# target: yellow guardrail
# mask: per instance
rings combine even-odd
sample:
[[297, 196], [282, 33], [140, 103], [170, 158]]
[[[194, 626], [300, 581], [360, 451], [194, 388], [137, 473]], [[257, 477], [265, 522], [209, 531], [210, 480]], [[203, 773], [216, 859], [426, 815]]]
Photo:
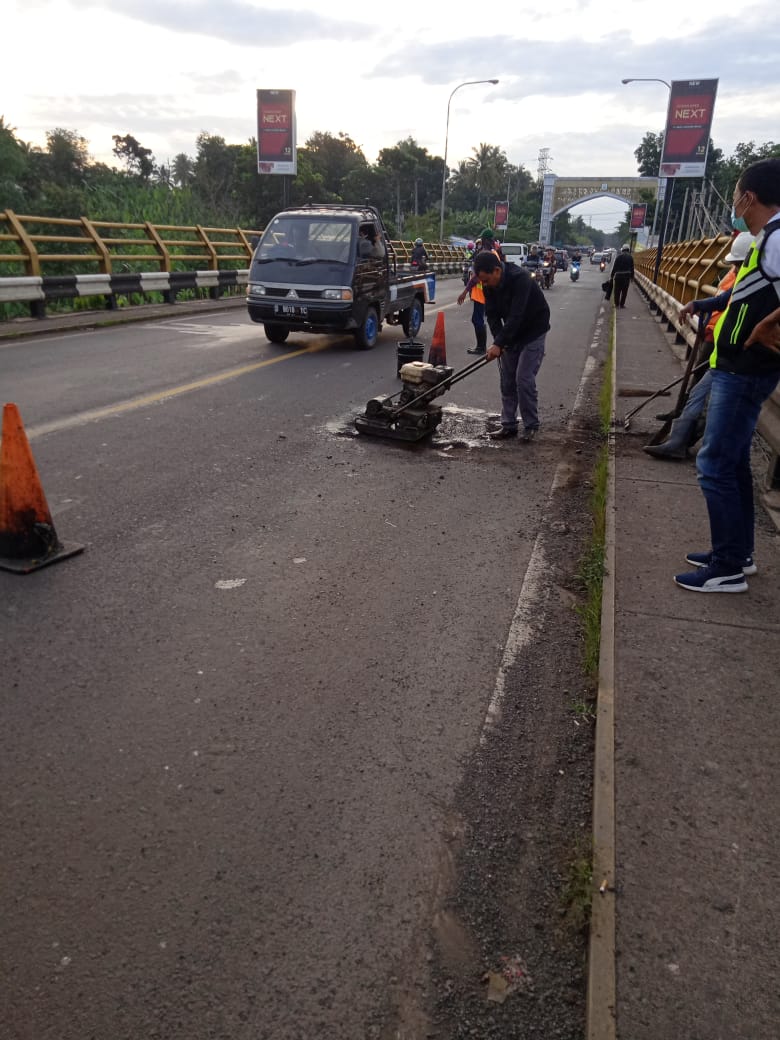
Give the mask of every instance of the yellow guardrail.
[[106, 274], [149, 267], [158, 271], [167, 271], [193, 264], [205, 269], [218, 270], [226, 265], [245, 266], [251, 257], [250, 237], [261, 233], [237, 228], [215, 228], [198, 225], [189, 226], [157, 225], [150, 223], [123, 223], [91, 220], [85, 217], [75, 219], [20, 215], [6, 209], [0, 213], [0, 277], [13, 273], [7, 267], [21, 265], [25, 275], [44, 276], [51, 265], [67, 265], [72, 273], [80, 273], [79, 268]]
[[[93, 273], [111, 274], [152, 269], [161, 272], [187, 269], [224, 270], [228, 268], [248, 267], [252, 254], [252, 241], [263, 231], [238, 228], [216, 228], [199, 225], [181, 226], [145, 223], [125, 223], [91, 220], [86, 217], [75, 219], [15, 214], [12, 210], [0, 211], [0, 278], [18, 274], [41, 277], [54, 270], [59, 274]], [[454, 267], [463, 261], [464, 251], [448, 243], [425, 244], [432, 264]], [[392, 241], [398, 263], [409, 264], [413, 245], [412, 241]]]

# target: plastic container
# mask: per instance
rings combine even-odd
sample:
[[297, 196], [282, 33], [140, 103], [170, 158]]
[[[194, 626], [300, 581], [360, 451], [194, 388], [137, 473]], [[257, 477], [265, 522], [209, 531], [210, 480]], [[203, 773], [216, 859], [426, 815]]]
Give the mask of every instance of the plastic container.
[[429, 303], [435, 302], [436, 286], [436, 276], [435, 271], [431, 273], [426, 273], [425, 278], [427, 285], [427, 295]]
[[402, 366], [408, 362], [419, 361], [423, 361], [424, 357], [425, 346], [423, 343], [414, 341], [401, 341], [397, 348], [397, 373], [400, 378], [400, 371]]

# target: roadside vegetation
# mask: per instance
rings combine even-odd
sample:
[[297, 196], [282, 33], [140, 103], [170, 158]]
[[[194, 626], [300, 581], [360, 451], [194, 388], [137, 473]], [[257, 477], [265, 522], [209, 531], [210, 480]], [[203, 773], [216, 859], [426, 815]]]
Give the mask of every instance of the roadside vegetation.
[[602, 442], [597, 455], [591, 479], [590, 507], [593, 524], [591, 537], [577, 569], [576, 577], [583, 594], [583, 601], [576, 609], [581, 621], [583, 650], [583, 669], [590, 686], [594, 689], [598, 675], [601, 629], [601, 610], [604, 569], [606, 506], [609, 459], [609, 446], [608, 439], [611, 421], [613, 364], [614, 358], [614, 327], [611, 332], [608, 355], [598, 403], [599, 433]]

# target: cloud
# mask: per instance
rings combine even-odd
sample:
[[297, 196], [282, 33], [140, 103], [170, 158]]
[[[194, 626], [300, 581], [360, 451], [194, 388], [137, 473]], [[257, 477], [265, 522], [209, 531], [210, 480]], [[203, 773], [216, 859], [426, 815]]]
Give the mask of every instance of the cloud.
[[245, 84], [251, 80], [235, 70], [224, 70], [210, 73], [190, 72], [187, 77], [194, 90], [212, 96], [236, 92], [244, 88]]
[[[648, 43], [635, 43], [628, 31], [615, 32], [599, 40], [566, 39], [538, 40], [498, 37], [480, 39], [479, 52], [494, 57], [479, 63], [482, 77], [502, 80], [490, 97], [512, 100], [538, 93], [563, 96], [590, 91], [615, 91], [623, 77], [660, 76], [668, 81], [685, 75], [728, 79], [742, 88], [777, 88], [777, 54], [780, 49], [780, 32], [776, 17], [767, 15], [766, 24], [755, 28], [744, 25], [741, 18], [725, 31], [722, 23], [701, 30], [693, 41], [687, 37], [656, 40]], [[419, 76], [425, 83], [439, 85], [453, 82], [452, 69], [473, 67], [474, 40], [468, 39], [425, 44], [391, 53], [373, 71], [375, 77]]]
[[74, 0], [79, 6], [100, 9], [179, 34], [193, 34], [212, 37], [233, 44], [257, 48], [273, 48], [322, 39], [344, 41], [359, 41], [375, 35], [376, 29], [368, 24], [325, 17], [312, 11], [257, 7], [239, 0], [170, 0], [164, 4], [154, 0]]

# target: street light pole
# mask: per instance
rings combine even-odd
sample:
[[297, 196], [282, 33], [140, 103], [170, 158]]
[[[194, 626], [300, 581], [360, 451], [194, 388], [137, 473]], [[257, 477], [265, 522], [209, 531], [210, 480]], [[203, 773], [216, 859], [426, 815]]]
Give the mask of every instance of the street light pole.
[[[657, 250], [654, 275], [654, 283], [657, 284], [666, 232], [666, 228], [673, 190], [673, 178], [664, 178], [665, 183], [664, 190], [664, 203], [659, 240], [657, 244]], [[668, 81], [658, 78], [625, 78], [620, 81], [625, 85], [634, 82], [658, 82], [666, 86], [671, 99], [672, 86]], [[658, 212], [658, 199], [657, 197], [650, 236], [651, 244], [655, 235]], [[661, 178], [659, 169], [659, 183]]]
[[448, 138], [450, 111], [450, 106], [453, 95], [461, 88], [468, 85], [489, 84], [496, 85], [500, 81], [497, 79], [486, 79], [477, 81], [466, 81], [457, 85], [452, 91], [448, 99], [443, 171], [440, 213], [440, 241], [443, 241], [444, 233], [444, 217], [446, 188], [447, 172]]

